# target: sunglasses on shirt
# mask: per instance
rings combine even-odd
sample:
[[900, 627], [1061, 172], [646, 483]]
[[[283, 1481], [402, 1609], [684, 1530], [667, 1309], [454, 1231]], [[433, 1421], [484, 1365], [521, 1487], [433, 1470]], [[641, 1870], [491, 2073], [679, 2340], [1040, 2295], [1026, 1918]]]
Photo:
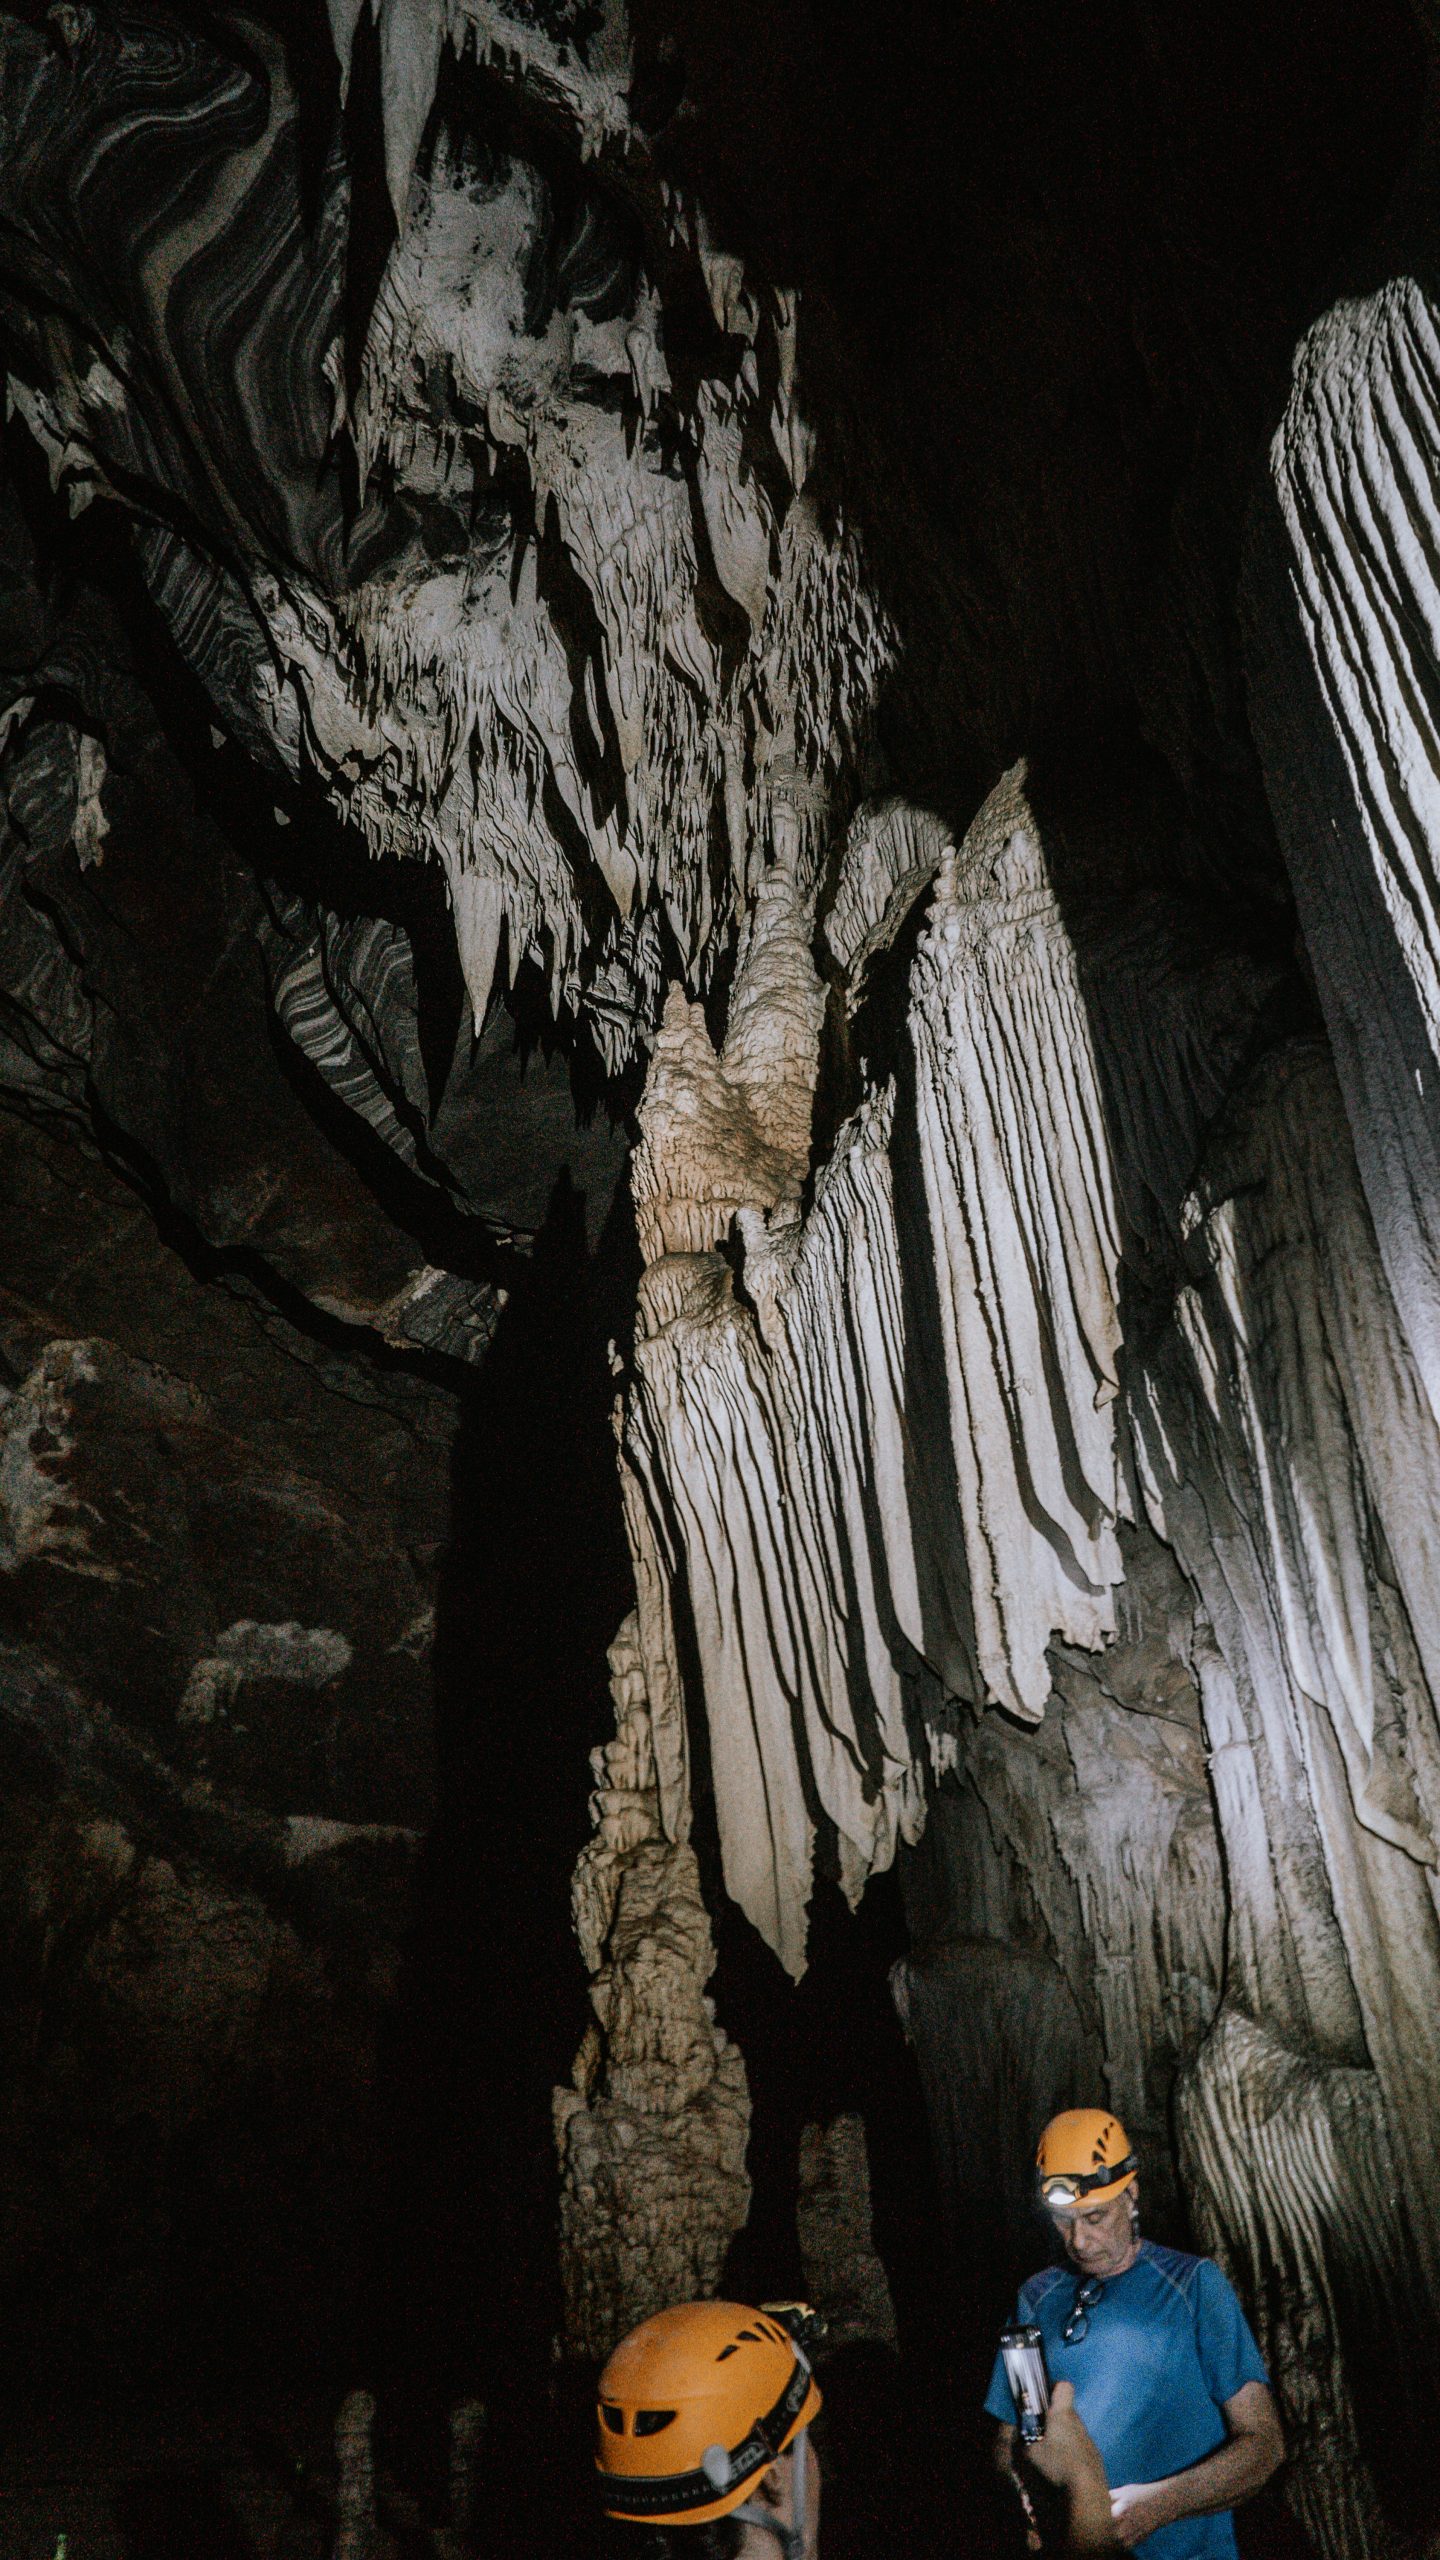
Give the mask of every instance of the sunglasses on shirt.
[[1088, 2332], [1090, 2311], [1100, 2302], [1104, 2288], [1103, 2283], [1098, 2277], [1085, 2278], [1077, 2286], [1073, 2304], [1061, 2330], [1062, 2342], [1067, 2345], [1082, 2342]]

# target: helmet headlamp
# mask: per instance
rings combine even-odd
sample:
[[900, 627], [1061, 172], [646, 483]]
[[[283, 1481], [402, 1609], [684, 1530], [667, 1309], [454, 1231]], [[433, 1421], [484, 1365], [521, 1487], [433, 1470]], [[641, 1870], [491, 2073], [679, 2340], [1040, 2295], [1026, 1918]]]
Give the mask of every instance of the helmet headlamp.
[[1119, 2161], [1103, 2165], [1087, 2173], [1064, 2172], [1041, 2176], [1041, 2194], [1047, 2207], [1066, 2208], [1082, 2204], [1086, 2196], [1101, 2188], [1110, 2188], [1138, 2173], [1139, 2163], [1136, 2155], [1132, 2151]]

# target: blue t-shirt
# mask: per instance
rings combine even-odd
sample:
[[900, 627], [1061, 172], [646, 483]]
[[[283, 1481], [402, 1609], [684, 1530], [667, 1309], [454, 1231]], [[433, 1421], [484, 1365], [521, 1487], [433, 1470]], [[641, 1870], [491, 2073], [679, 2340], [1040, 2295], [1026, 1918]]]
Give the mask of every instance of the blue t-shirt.
[[[1048, 2269], [1030, 2280], [1020, 2291], [1017, 2319], [1040, 2327], [1051, 2381], [1070, 2380], [1078, 2412], [1099, 2449], [1112, 2487], [1164, 2479], [1204, 2459], [1228, 2439], [1222, 2408], [1247, 2382], [1268, 2382], [1266, 2368], [1232, 2287], [1216, 2263], [1145, 2241], [1127, 2272], [1106, 2282], [1083, 2337], [1067, 2346], [1061, 2336], [1082, 2279], [1076, 2268]], [[1237, 2548], [1232, 2517], [1227, 2513], [1184, 2518], [1147, 2536], [1134, 2548], [1148, 2560], [1235, 2560]], [[985, 2407], [991, 2417], [1015, 2425], [1018, 2414], [998, 2355]]]

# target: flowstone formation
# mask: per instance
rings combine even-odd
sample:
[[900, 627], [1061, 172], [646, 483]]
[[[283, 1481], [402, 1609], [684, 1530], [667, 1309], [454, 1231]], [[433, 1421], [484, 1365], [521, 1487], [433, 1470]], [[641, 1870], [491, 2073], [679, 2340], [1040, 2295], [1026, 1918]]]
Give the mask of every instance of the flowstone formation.
[[[368, 2055], [394, 1935], [370, 1920], [365, 1998], [353, 2000], [328, 1902], [311, 1974], [285, 1878], [407, 1860], [430, 1807], [421, 1755], [442, 1398], [468, 1398], [567, 1184], [619, 1244], [626, 1142], [639, 1279], [610, 1356], [631, 1587], [573, 1904], [595, 2018], [556, 2107], [566, 2346], [593, 2355], [666, 2295], [718, 2286], [750, 2203], [744, 2022], [714, 2012], [711, 1874], [799, 1982], [826, 1903], [895, 1870], [911, 1938], [892, 1979], [929, 2107], [941, 2218], [986, 2323], [1031, 2247], [1024, 2166], [1051, 2107], [1105, 2093], [1141, 2140], [1149, 2211], [1224, 2257], [1262, 2331], [1292, 2434], [1291, 2498], [1324, 2560], [1370, 2560], [1406, 2528], [1368, 2375], [1398, 2319], [1430, 2371], [1440, 2325], [1440, 2228], [1427, 2161], [1440, 2090], [1440, 1557], [1436, 504], [1440, 337], [1423, 237], [1340, 298], [1298, 232], [1334, 191], [1307, 161], [1352, 101], [1262, 139], [1297, 194], [1240, 223], [1157, 142], [1198, 73], [1159, 15], [1093, 11], [1123, 254], [1056, 146], [1074, 122], [1053, 11], [974, 42], [978, 102], [963, 141], [922, 115], [933, 31], [851, 24], [843, 66], [806, 32], [610, 0], [337, 0], [309, 11], [0, 5], [0, 322], [13, 423], [0, 622], [0, 1104], [20, 1197], [93, 1236], [158, 1310], [157, 1233], [227, 1312], [134, 1332], [133, 1290], [29, 1236], [0, 1326], [0, 1602], [65, 1631], [26, 1653], [14, 1725], [44, 1774], [16, 1873], [82, 1876], [84, 1962], [107, 2021], [137, 2007], [135, 1949], [208, 1932], [232, 1994], [183, 2133], [312, 2000]], [[861, 2116], [827, 2096], [804, 2120], [799, 2244], [870, 2340], [893, 2333]], [[895, 134], [931, 151], [971, 304], [913, 255], [931, 200]], [[167, 696], [191, 685], [217, 740], [213, 791], [180, 764]], [[1256, 66], [1227, 51], [1212, 152], [1227, 171]], [[483, 1791], [467, 1809], [487, 1877], [515, 1854]], [[363, 1455], [316, 1417], [321, 1393], [364, 1405]], [[1269, 34], [1277, 92], [1323, 38]], [[266, 1464], [245, 1428], [248, 1396], [284, 1412]], [[233, 1517], [301, 1522], [237, 1555]], [[529, 1821], [546, 1783], [526, 1762], [504, 1801]]]

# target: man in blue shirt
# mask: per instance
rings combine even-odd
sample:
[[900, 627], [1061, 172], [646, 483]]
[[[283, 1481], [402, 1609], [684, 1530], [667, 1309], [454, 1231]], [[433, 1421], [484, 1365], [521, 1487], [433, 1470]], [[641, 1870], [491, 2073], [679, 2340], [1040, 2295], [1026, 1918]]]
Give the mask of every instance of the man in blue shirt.
[[[1071, 2265], [1044, 2270], [1021, 2289], [1017, 2318], [1041, 2329], [1051, 2382], [1071, 2382], [1076, 2408], [1106, 2464], [1116, 2540], [1150, 2560], [1235, 2560], [1237, 2548], [1230, 2510], [1259, 2489], [1284, 2459], [1283, 2439], [1264, 2365], [1233, 2289], [1216, 2264], [1144, 2241], [1139, 2228], [1138, 2164], [1119, 2120], [1101, 2109], [1067, 2110], [1047, 2127], [1037, 2156], [1042, 2197]], [[999, 2358], [984, 2407], [1002, 2425], [997, 2453], [1003, 2468], [1013, 2468], [1017, 2411]]]

